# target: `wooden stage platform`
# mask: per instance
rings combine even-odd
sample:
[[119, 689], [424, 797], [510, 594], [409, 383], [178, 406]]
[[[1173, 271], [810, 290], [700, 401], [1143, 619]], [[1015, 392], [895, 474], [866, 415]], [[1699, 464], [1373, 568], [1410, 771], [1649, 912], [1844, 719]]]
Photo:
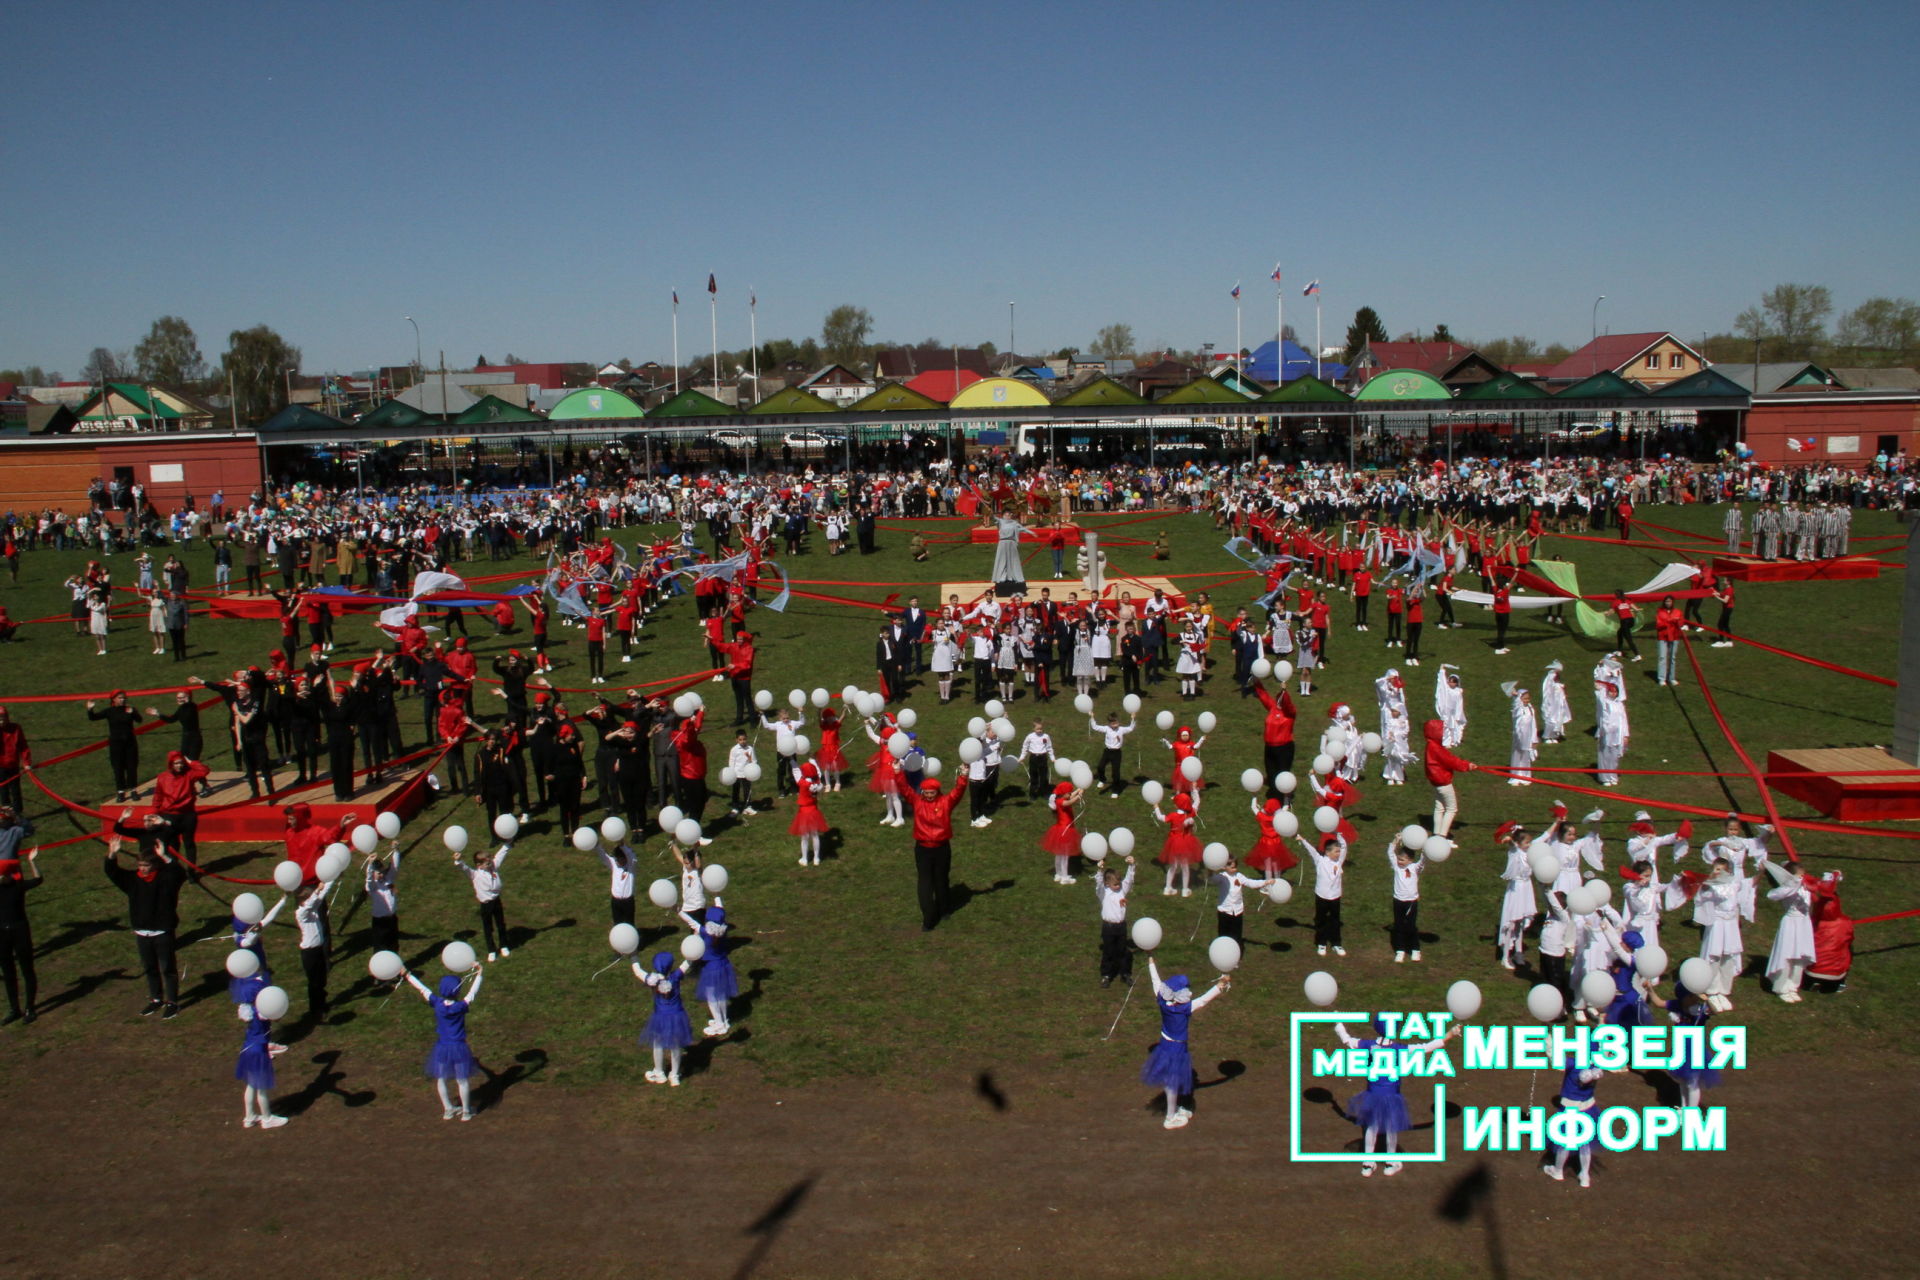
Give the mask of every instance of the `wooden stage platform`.
[[[1048, 525], [1031, 528], [1019, 539], [1024, 544], [1050, 545], [1051, 537], [1057, 526]], [[997, 527], [974, 525], [969, 530], [970, 541], [975, 544], [995, 544], [998, 538]], [[1076, 524], [1070, 523], [1056, 528], [1063, 536], [1066, 546], [1078, 546], [1084, 539], [1084, 530]]]
[[[278, 795], [269, 803], [236, 804], [250, 796], [244, 774], [215, 770], [207, 780], [212, 792], [199, 800], [198, 841], [250, 843], [277, 841], [285, 835], [285, 808], [300, 802], [311, 806], [315, 823], [329, 827], [350, 811], [368, 823], [378, 812], [393, 811], [405, 821], [416, 815], [435, 795], [418, 765], [387, 773], [387, 782], [357, 787], [347, 802], [336, 800], [329, 780]], [[131, 802], [136, 823], [150, 810], [151, 784], [142, 788]], [[96, 807], [116, 821], [122, 805], [106, 799]], [[276, 785], [285, 786], [292, 780], [295, 771], [285, 768], [276, 773]], [[227, 809], [213, 808], [222, 805], [237, 805]]]
[[1872, 579], [1879, 577], [1882, 566], [1874, 556], [1854, 555], [1830, 559], [1809, 561], [1787, 560], [1767, 560], [1749, 556], [1733, 556], [1715, 555], [1713, 562], [1714, 571], [1717, 575], [1737, 581], [1761, 583], [1768, 582]]
[[[1176, 609], [1184, 607], [1186, 596], [1166, 577], [1110, 573], [1103, 584], [1102, 599], [1110, 603], [1117, 602], [1122, 592], [1131, 593], [1136, 609], [1158, 588], [1163, 591]], [[1078, 592], [1085, 598], [1083, 582], [1077, 577], [1057, 579], [1030, 574], [1027, 580], [1027, 597], [1029, 601], [1037, 600], [1043, 588], [1049, 589], [1055, 603], [1064, 603], [1069, 593]], [[939, 603], [944, 604], [950, 595], [958, 595], [963, 603], [970, 603], [986, 595], [994, 585], [985, 581], [944, 582], [940, 588]]]
[[1771, 788], [1811, 806], [1829, 818], [1844, 821], [1872, 821], [1920, 819], [1920, 772], [1876, 746], [1768, 752], [1767, 769], [1770, 777]]

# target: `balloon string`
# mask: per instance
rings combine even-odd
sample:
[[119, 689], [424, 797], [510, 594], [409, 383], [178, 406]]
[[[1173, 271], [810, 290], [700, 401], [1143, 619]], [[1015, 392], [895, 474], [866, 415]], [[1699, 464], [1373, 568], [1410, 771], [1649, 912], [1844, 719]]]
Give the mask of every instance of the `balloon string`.
[[1121, 1005], [1111, 1026], [1108, 1033], [1103, 1037], [1103, 1041], [1110, 1040], [1117, 1029], [1118, 1024], [1130, 1000], [1133, 985], [1129, 983]]
[[597, 971], [591, 976], [590, 981], [595, 980], [601, 975], [620, 964], [620, 963], [628, 957], [617, 955], [615, 959], [606, 966]]

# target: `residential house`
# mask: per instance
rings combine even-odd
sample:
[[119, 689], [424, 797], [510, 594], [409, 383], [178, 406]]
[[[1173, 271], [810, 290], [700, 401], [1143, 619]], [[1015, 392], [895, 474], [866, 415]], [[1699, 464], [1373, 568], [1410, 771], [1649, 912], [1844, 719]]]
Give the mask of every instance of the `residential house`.
[[1601, 335], [1548, 370], [1544, 382], [1568, 386], [1608, 370], [1651, 390], [1699, 373], [1708, 364], [1695, 349], [1667, 331]]
[[839, 407], [845, 407], [864, 399], [876, 390], [876, 382], [842, 364], [833, 362], [798, 382], [799, 387]]
[[1414, 369], [1427, 373], [1454, 391], [1494, 379], [1505, 372], [1470, 346], [1454, 342], [1369, 341], [1361, 348], [1348, 370], [1347, 381], [1352, 387], [1362, 386], [1378, 374], [1391, 369]]

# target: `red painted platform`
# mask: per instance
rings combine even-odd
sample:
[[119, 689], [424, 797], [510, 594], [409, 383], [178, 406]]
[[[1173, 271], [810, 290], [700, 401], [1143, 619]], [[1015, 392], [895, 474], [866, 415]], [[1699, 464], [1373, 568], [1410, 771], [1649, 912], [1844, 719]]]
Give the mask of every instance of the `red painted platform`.
[[[1066, 545], [1077, 546], [1083, 541], [1084, 532], [1076, 523], [1062, 526], [1048, 525], [1029, 529], [1021, 538], [1022, 543], [1036, 543], [1043, 546], [1048, 545], [1052, 535], [1057, 530], [1063, 535]], [[969, 531], [970, 541], [975, 544], [992, 544], [998, 541], [997, 528], [975, 525]]]
[[1920, 773], [1880, 748], [1859, 747], [1768, 752], [1767, 771], [1770, 777], [1771, 788], [1809, 805], [1828, 817], [1842, 821], [1874, 821], [1920, 819]]
[[1712, 564], [1716, 574], [1733, 580], [1759, 583], [1772, 582], [1827, 580], [1876, 579], [1883, 565], [1871, 556], [1856, 555], [1823, 560], [1807, 561], [1782, 560], [1774, 561], [1745, 556], [1716, 556]]
[[[422, 767], [389, 774], [387, 783], [357, 788], [348, 802], [336, 801], [330, 781], [275, 795], [271, 803], [235, 804], [249, 796], [244, 774], [220, 771], [208, 779], [212, 794], [199, 800], [200, 820], [196, 837], [203, 842], [262, 843], [280, 841], [286, 832], [285, 808], [298, 802], [310, 805], [315, 823], [330, 827], [351, 811], [359, 821], [370, 823], [377, 812], [396, 812], [405, 821], [416, 815], [433, 796]], [[138, 798], [151, 796], [150, 786], [134, 794], [132, 821], [137, 822], [152, 808]], [[98, 806], [112, 824], [123, 807], [108, 800]], [[290, 769], [279, 776], [292, 778]]]

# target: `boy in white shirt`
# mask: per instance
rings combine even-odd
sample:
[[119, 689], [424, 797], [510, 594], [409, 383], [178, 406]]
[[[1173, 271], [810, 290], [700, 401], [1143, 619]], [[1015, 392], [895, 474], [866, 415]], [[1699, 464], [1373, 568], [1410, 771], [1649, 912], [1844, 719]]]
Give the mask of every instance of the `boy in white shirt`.
[[1396, 963], [1405, 962], [1410, 952], [1413, 961], [1420, 962], [1422, 958], [1417, 924], [1420, 876], [1425, 864], [1424, 859], [1402, 846], [1397, 834], [1390, 843], [1388, 851], [1390, 869], [1393, 876], [1393, 913], [1392, 936]]
[[1271, 878], [1253, 879], [1240, 872], [1237, 861], [1230, 856], [1224, 868], [1210, 877], [1216, 892], [1217, 936], [1232, 938], [1237, 944], [1242, 941], [1245, 905], [1244, 891], [1248, 889], [1263, 889], [1271, 882]]
[[1127, 854], [1124, 874], [1116, 866], [1106, 865], [1094, 879], [1101, 920], [1100, 966], [1102, 988], [1109, 987], [1117, 977], [1130, 988], [1133, 983], [1131, 954], [1128, 941], [1126, 917], [1127, 899], [1134, 882], [1136, 860]]
[[1299, 837], [1297, 841], [1310, 858], [1315, 868], [1315, 939], [1317, 955], [1325, 956], [1330, 946], [1336, 956], [1344, 956], [1341, 914], [1346, 843], [1337, 831], [1323, 836], [1318, 847]]
[[729, 748], [728, 763], [733, 779], [729, 812], [731, 816], [754, 816], [757, 812], [751, 805], [752, 784], [745, 775], [746, 766], [757, 764], [757, 756], [754, 748], [749, 741], [745, 729], [736, 731], [736, 742]]

